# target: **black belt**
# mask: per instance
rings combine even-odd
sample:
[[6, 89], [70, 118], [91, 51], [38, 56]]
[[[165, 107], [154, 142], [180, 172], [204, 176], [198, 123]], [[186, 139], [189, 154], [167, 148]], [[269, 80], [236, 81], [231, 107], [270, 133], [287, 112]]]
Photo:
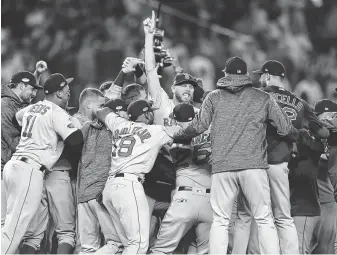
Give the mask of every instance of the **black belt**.
[[[17, 157], [16, 159], [28, 164], [31, 162], [29, 161], [35, 161], [33, 160], [32, 160], [26, 157], [19, 157], [21, 156]], [[37, 170], [41, 170], [39, 171], [43, 172], [48, 169], [43, 165], [41, 165], [41, 167]]]
[[[113, 176], [116, 178], [117, 177], [124, 177], [124, 173], [120, 173]], [[138, 181], [141, 182], [142, 180], [142, 179], [138, 177]]]
[[[179, 186], [178, 191], [193, 191], [193, 188], [194, 187], [186, 186]], [[206, 190], [206, 193], [210, 193], [210, 189], [198, 188], [194, 188], [194, 189], [198, 190], [198, 189], [202, 190]]]

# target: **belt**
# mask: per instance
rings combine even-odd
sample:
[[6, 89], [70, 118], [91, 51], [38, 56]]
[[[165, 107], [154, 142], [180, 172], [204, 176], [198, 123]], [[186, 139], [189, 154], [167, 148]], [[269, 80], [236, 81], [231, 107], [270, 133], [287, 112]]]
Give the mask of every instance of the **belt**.
[[178, 191], [193, 191], [203, 193], [210, 193], [210, 189], [198, 188], [196, 188], [188, 186], [179, 186], [178, 189]]
[[[32, 164], [39, 164], [39, 163], [33, 160], [26, 157], [25, 157], [20, 156], [16, 157], [16, 161], [17, 160], [21, 161], [28, 164], [34, 163]], [[40, 164], [41, 166], [38, 170], [42, 172], [43, 172], [48, 169], [43, 165]]]
[[[114, 175], [115, 178], [120, 177], [126, 177], [124, 173], [121, 173]], [[141, 182], [142, 182], [142, 180], [139, 176], [138, 178], [138, 181]], [[136, 175], [135, 174], [135, 176], [136, 176]]]

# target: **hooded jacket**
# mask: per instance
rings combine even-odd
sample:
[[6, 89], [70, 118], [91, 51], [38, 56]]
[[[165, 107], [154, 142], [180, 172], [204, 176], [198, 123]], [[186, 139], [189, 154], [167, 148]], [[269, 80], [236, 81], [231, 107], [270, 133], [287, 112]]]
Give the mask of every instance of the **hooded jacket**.
[[17, 126], [14, 125], [12, 121], [16, 113], [27, 105], [21, 102], [17, 95], [6, 85], [2, 85], [1, 96], [1, 173], [4, 166], [10, 159], [12, 155], [15, 151], [20, 139], [20, 131]]
[[217, 89], [208, 94], [204, 101], [198, 114], [190, 124], [189, 126], [175, 134], [174, 139], [191, 138], [206, 131], [212, 122], [211, 131], [212, 157], [211, 160], [213, 174], [226, 171], [231, 171], [247, 169], [266, 169], [269, 167], [267, 161], [267, 150], [266, 131], [267, 123], [271, 122], [277, 129], [279, 135], [285, 136], [291, 133], [297, 134], [297, 130], [293, 128], [286, 114], [269, 94], [253, 87], [250, 78], [246, 75], [227, 75], [219, 80], [217, 84]]

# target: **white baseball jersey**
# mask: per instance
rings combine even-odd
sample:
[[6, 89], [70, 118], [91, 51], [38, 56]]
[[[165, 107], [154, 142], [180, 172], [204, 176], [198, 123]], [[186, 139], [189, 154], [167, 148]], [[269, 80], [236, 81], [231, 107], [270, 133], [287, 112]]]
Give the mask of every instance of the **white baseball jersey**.
[[25, 156], [34, 160], [43, 165], [50, 170], [59, 158], [64, 148], [64, 140], [71, 134], [77, 130], [71, 120], [71, 116], [63, 109], [57, 105], [47, 100], [44, 100], [29, 106], [19, 111], [16, 116], [19, 124], [22, 126], [21, 137], [20, 141], [13, 156]]
[[163, 88], [160, 88], [155, 95], [151, 95], [154, 103], [154, 107], [159, 109], [155, 111], [154, 112], [154, 122], [156, 125], [171, 126], [172, 124], [172, 119], [168, 117], [172, 112], [175, 106], [172, 99], [169, 98], [167, 94], [164, 90]]
[[208, 130], [196, 137], [194, 137], [190, 145], [173, 144], [170, 149], [170, 153], [175, 164], [176, 168], [177, 179], [176, 184], [178, 186], [195, 186], [199, 187], [210, 188], [211, 184], [211, 167], [210, 163], [211, 157], [211, 149], [210, 128]]
[[[71, 165], [69, 161], [63, 157], [60, 157], [57, 162], [56, 162], [52, 168], [53, 172], [55, 170], [59, 170], [64, 171], [66, 170], [70, 171], [72, 169]], [[71, 116], [70, 115], [70, 119], [72, 123], [75, 127], [75, 128], [80, 129], [82, 126], [79, 121], [79, 120]]]
[[111, 160], [111, 166], [110, 175], [114, 175], [118, 173], [129, 173], [136, 174], [143, 178], [146, 173], [150, 172], [161, 147], [172, 140], [166, 133], [160, 125], [147, 125], [143, 123], [132, 122], [118, 116], [114, 113], [110, 113], [105, 120], [106, 127], [113, 133], [113, 140], [114, 144], [112, 149]]

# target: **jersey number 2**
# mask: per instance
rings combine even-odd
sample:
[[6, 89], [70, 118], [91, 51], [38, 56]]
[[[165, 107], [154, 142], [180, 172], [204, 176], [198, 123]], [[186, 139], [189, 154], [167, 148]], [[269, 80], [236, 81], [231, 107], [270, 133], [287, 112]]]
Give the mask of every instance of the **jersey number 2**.
[[290, 120], [291, 121], [295, 121], [297, 118], [297, 112], [293, 109], [289, 107], [283, 107], [283, 109], [287, 115]]
[[27, 118], [27, 120], [24, 131], [23, 130], [22, 136], [26, 138], [31, 138], [32, 136], [32, 130], [35, 120], [36, 120], [36, 116], [29, 115]]
[[119, 149], [115, 146], [112, 152], [112, 157], [116, 157], [117, 155], [121, 157], [127, 157], [131, 155], [132, 154], [133, 148], [136, 142], [136, 140], [135, 138], [131, 136], [127, 136], [122, 138], [119, 143]]

